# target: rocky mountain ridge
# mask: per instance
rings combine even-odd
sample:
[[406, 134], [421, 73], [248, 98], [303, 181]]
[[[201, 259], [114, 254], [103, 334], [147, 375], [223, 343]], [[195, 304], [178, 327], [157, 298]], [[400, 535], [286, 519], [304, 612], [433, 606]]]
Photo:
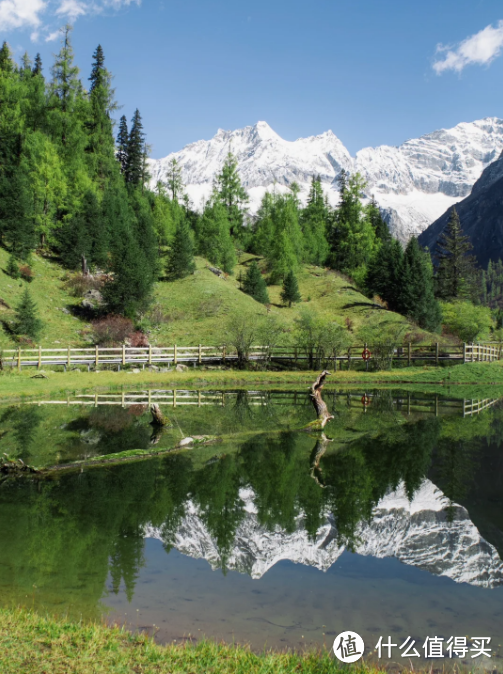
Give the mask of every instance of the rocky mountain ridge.
[[[381, 558], [394, 557], [402, 562], [463, 583], [490, 588], [503, 585], [503, 563], [494, 547], [484, 540], [470, 519], [468, 511], [460, 505], [452, 505], [452, 522], [448, 519], [446, 511], [447, 499], [430, 480], [426, 480], [410, 502], [407, 497], [403, 483], [396, 491], [389, 493], [378, 503], [371, 523], [361, 523], [357, 531], [355, 553]], [[246, 487], [239, 492], [247, 514], [236, 531], [233, 545], [226, 559], [226, 568], [248, 574], [258, 580], [279, 561], [286, 560], [315, 567], [323, 571], [331, 567], [346, 548], [337, 542], [337, 532], [332, 515], [327, 512], [325, 523], [319, 528], [315, 540], [310, 540], [304, 528], [302, 515], [298, 516], [296, 531], [287, 533], [278, 527], [271, 531], [262, 526], [258, 520], [253, 491]], [[175, 537], [174, 546], [178, 551], [195, 559], [206, 559], [213, 569], [220, 568], [222, 562], [216, 542], [209, 532], [196, 505], [190, 501], [186, 505], [186, 513]], [[162, 530], [147, 526], [144, 536], [163, 540]]]
[[461, 123], [451, 129], [444, 129], [407, 141], [398, 147], [386, 146], [363, 148], [353, 158], [338, 137], [331, 130], [317, 136], [290, 141], [283, 140], [265, 121], [234, 131], [221, 130], [210, 140], [200, 140], [163, 159], [149, 161], [153, 185], [165, 178], [169, 163], [173, 157], [180, 163], [187, 192], [195, 207], [200, 209], [211, 194], [214, 177], [220, 171], [229, 150], [237, 157], [241, 179], [250, 196], [249, 213], [256, 214], [265, 191], [287, 192], [294, 181], [301, 187], [300, 197], [306, 200], [312, 175], [319, 175], [330, 202], [335, 205], [338, 200], [337, 178], [342, 168], [352, 172], [359, 171], [367, 181], [367, 197], [374, 195], [384, 212], [392, 233], [403, 241], [422, 232], [448, 208], [468, 195], [484, 169], [497, 158], [503, 149], [503, 119], [487, 118], [469, 123]]
[[[474, 248], [473, 251], [481, 267], [486, 267], [490, 259], [494, 262], [503, 257], [503, 152], [499, 158], [487, 167], [474, 185], [470, 195], [455, 205], [458, 213], [463, 231], [469, 237]], [[423, 232], [419, 238], [420, 243], [434, 252], [437, 243], [449, 220], [451, 209], [450, 207], [433, 223]]]

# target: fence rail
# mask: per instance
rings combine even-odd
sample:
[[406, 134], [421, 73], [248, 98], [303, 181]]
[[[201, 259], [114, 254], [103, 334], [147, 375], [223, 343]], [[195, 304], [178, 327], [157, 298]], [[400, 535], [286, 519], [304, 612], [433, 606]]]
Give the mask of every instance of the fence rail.
[[[235, 349], [226, 345], [185, 347], [176, 345], [166, 347], [151, 346], [145, 347], [118, 347], [58, 348], [23, 348], [4, 350], [1, 355], [1, 365], [20, 368], [27, 366], [42, 368], [47, 365], [62, 366], [66, 368], [84, 366], [97, 368], [101, 365], [138, 366], [164, 365], [218, 363], [223, 364], [237, 362], [241, 358]], [[455, 346], [445, 346], [438, 343], [429, 345], [415, 345], [410, 342], [400, 346], [382, 345], [375, 346], [363, 344], [319, 356], [315, 349], [308, 349], [298, 346], [280, 347], [252, 346], [246, 357], [252, 361], [272, 361], [280, 363], [306, 363], [317, 368], [321, 363], [330, 364], [335, 370], [346, 365], [349, 370], [354, 362], [371, 362], [377, 359], [384, 359], [390, 362], [406, 362], [410, 365], [417, 361], [438, 364], [445, 361], [466, 362], [494, 361], [502, 359], [503, 345], [494, 343], [466, 344]]]

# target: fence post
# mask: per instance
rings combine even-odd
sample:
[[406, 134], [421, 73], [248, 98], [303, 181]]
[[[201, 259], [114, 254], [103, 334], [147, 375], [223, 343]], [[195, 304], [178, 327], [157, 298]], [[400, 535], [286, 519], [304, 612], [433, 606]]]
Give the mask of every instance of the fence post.
[[435, 357], [436, 365], [440, 364], [439, 363], [439, 344], [437, 341], [436, 346]]
[[21, 371], [21, 347], [18, 347], [18, 371]]
[[39, 346], [38, 363], [38, 367], [39, 371], [41, 369], [42, 357], [42, 348], [40, 344]]
[[96, 345], [95, 350], [95, 369], [99, 368], [98, 367], [99, 361], [99, 349], [98, 345]]
[[202, 362], [202, 346], [203, 345], [199, 344], [198, 355], [198, 364], [200, 365]]
[[408, 345], [408, 365], [410, 368], [411, 364], [411, 343], [409, 340]]
[[174, 348], [174, 363], [176, 366], [177, 362], [177, 346], [175, 343]]
[[466, 362], [466, 343], [463, 343], [463, 364], [467, 363]]
[[68, 346], [67, 357], [67, 366], [69, 370], [71, 363], [71, 351], [70, 346]]
[[123, 343], [122, 348], [122, 365], [125, 366], [126, 364], [126, 347], [125, 343]]
[[176, 408], [176, 402], [177, 404], [176, 397], [176, 389], [174, 389], [173, 392], [173, 408]]
[[148, 362], [149, 366], [152, 365], [152, 346], [150, 343], [148, 349]]
[[351, 362], [351, 347], [348, 347], [348, 357], [347, 355], [348, 361], [348, 371], [350, 370]]
[[226, 346], [225, 344], [223, 345], [222, 360], [224, 365], [225, 365], [226, 359]]
[[471, 362], [474, 362], [474, 344], [472, 341], [471, 348]]
[[337, 351], [334, 351], [334, 372], [337, 372]]

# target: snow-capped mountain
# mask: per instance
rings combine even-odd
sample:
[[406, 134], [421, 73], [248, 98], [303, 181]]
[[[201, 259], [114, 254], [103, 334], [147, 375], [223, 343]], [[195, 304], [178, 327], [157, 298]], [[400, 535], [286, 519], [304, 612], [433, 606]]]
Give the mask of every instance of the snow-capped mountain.
[[[378, 558], [395, 557], [402, 562], [428, 571], [433, 574], [446, 576], [455, 581], [489, 588], [503, 585], [503, 563], [494, 547], [483, 539], [464, 508], [458, 505], [453, 506], [453, 520], [449, 523], [445, 510], [447, 499], [433, 483], [426, 480], [410, 502], [402, 485], [380, 501], [370, 523], [362, 523], [357, 533], [356, 553], [363, 555], [370, 555]], [[241, 489], [240, 495], [245, 505], [246, 515], [237, 530], [233, 546], [226, 560], [227, 568], [248, 574], [258, 580], [279, 561], [286, 560], [315, 567], [325, 572], [346, 549], [337, 544], [337, 533], [332, 516], [328, 514], [314, 541], [310, 540], [303, 525], [303, 516], [298, 517], [296, 531], [288, 534], [279, 527], [272, 531], [267, 530], [258, 522], [253, 490]], [[203, 523], [198, 509], [192, 502], [188, 502], [185, 516], [175, 536], [175, 546], [178, 551], [196, 559], [206, 559], [213, 569], [220, 568], [221, 560], [216, 543]], [[162, 530], [146, 527], [145, 536], [163, 541]]]
[[241, 179], [250, 196], [249, 213], [255, 214], [265, 191], [274, 189], [286, 192], [293, 181], [301, 186], [301, 198], [306, 199], [312, 175], [320, 175], [326, 192], [332, 205], [338, 202], [337, 178], [342, 168], [352, 172], [360, 171], [368, 182], [367, 196], [374, 195], [384, 212], [392, 232], [404, 241], [411, 235], [421, 233], [449, 207], [469, 194], [472, 187], [483, 171], [503, 150], [503, 119], [488, 118], [470, 123], [461, 123], [452, 129], [435, 131], [418, 139], [409, 140], [398, 147], [385, 146], [361, 149], [354, 158], [332, 131], [291, 142], [283, 139], [264, 121], [235, 131], [220, 131], [209, 141], [200, 140], [163, 159], [151, 161], [152, 185], [165, 178], [169, 163], [173, 157], [180, 163], [186, 189], [195, 207], [199, 209], [211, 193], [214, 177], [221, 169], [229, 150], [237, 157]]

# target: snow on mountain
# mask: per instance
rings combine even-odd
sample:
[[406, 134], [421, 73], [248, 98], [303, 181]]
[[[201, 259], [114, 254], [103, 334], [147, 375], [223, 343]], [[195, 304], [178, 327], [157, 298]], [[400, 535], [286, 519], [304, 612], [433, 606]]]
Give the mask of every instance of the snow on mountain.
[[[503, 563], [494, 547], [484, 540], [471, 520], [466, 509], [458, 505], [453, 505], [453, 520], [448, 522], [445, 508], [448, 500], [432, 482], [426, 480], [409, 503], [403, 485], [383, 498], [376, 507], [372, 521], [359, 526], [356, 550], [358, 554], [380, 558], [395, 557], [402, 562], [454, 580], [482, 587], [495, 587], [503, 584]], [[319, 529], [315, 540], [310, 540], [304, 528], [302, 515], [298, 518], [296, 530], [289, 534], [278, 527], [272, 531], [267, 530], [258, 522], [253, 490], [247, 488], [241, 490], [240, 495], [245, 505], [246, 516], [237, 529], [233, 546], [226, 560], [227, 568], [248, 574], [258, 580], [279, 561], [286, 560], [315, 567], [326, 572], [346, 549], [337, 544], [337, 532], [331, 514], [327, 514], [325, 523]], [[178, 551], [195, 559], [206, 559], [213, 569], [220, 568], [221, 560], [216, 543], [203, 523], [198, 508], [188, 501], [185, 516], [175, 536], [175, 546]], [[162, 530], [147, 526], [144, 536], [163, 540]]]
[[301, 186], [301, 199], [306, 200], [312, 175], [320, 175], [330, 202], [335, 205], [338, 200], [337, 177], [342, 169], [361, 172], [368, 183], [367, 196], [374, 195], [383, 209], [392, 232], [404, 241], [413, 234], [419, 234], [449, 207], [467, 195], [485, 167], [503, 151], [503, 119], [488, 118], [470, 123], [461, 123], [452, 129], [435, 131], [418, 139], [409, 140], [398, 147], [385, 146], [361, 149], [353, 159], [343, 144], [332, 131], [291, 142], [283, 139], [264, 121], [235, 131], [220, 130], [210, 141], [198, 141], [163, 159], [151, 161], [152, 185], [165, 178], [169, 163], [173, 157], [181, 164], [186, 191], [197, 209], [211, 194], [214, 177], [220, 171], [228, 151], [236, 155], [241, 179], [250, 196], [249, 213], [256, 214], [265, 191], [286, 192], [294, 180]]

